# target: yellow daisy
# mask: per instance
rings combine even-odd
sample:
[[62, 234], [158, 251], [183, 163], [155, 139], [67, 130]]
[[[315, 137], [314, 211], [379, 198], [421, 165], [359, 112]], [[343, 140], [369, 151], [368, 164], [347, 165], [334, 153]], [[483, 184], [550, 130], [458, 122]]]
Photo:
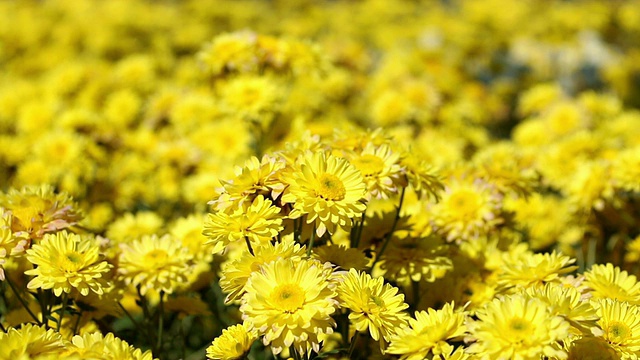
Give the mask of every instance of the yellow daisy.
[[187, 276], [191, 269], [191, 262], [193, 257], [181, 243], [168, 235], [162, 236], [152, 235], [143, 237], [129, 244], [123, 244], [118, 265], [118, 273], [127, 285], [139, 286], [141, 294], [144, 295], [150, 290], [163, 291], [171, 294], [175, 288], [186, 283], [188, 278]]
[[259, 271], [252, 273], [246, 285], [246, 292], [243, 297], [240, 309], [244, 321], [249, 325], [249, 329], [256, 329], [263, 337], [263, 343], [271, 347], [273, 353], [277, 355], [285, 348], [293, 347], [300, 355], [308, 354], [312, 350], [319, 354], [320, 348], [320, 338], [326, 334], [331, 334], [336, 324], [331, 317], [338, 305], [332, 283], [328, 281], [332, 273], [330, 264], [324, 265], [314, 260], [293, 261], [289, 259], [279, 259], [261, 267]]
[[590, 290], [590, 294], [596, 299], [603, 299], [608, 298], [620, 301], [626, 301], [635, 304], [640, 304], [640, 286], [635, 275], [631, 275], [610, 263], [605, 264], [597, 264], [592, 266], [590, 270], [584, 273], [586, 279], [585, 284]]
[[529, 252], [512, 255], [508, 253], [503, 256], [504, 261], [498, 273], [498, 284], [505, 288], [510, 288], [515, 287], [519, 288], [538, 287], [550, 282], [560, 282], [560, 276], [575, 271], [578, 267], [572, 264], [576, 261], [568, 256], [554, 252], [550, 253], [536, 254]]
[[321, 237], [326, 232], [333, 234], [339, 227], [349, 231], [354, 218], [359, 218], [366, 207], [365, 202], [366, 189], [362, 176], [358, 170], [345, 159], [321, 152], [307, 152], [299, 158], [296, 168], [285, 181], [290, 184], [282, 198], [283, 203], [291, 203], [293, 208], [289, 215], [290, 218], [295, 219], [305, 216], [308, 224], [314, 224], [317, 236]]
[[243, 202], [239, 207], [234, 209], [230, 208], [209, 215], [204, 225], [203, 233], [208, 239], [204, 244], [213, 244], [213, 253], [221, 252], [229, 243], [240, 240], [245, 239], [255, 244], [259, 244], [274, 239], [283, 228], [282, 223], [282, 218], [279, 207], [273, 205], [272, 201], [263, 197], [262, 195], [258, 195], [251, 203], [247, 202]]
[[150, 350], [143, 351], [130, 345], [125, 341], [115, 336], [111, 332], [104, 335], [99, 332], [94, 332], [81, 335], [77, 335], [72, 338], [72, 342], [68, 347], [68, 355], [77, 355], [87, 359], [114, 360], [124, 359], [139, 360], [153, 360], [153, 356]]
[[343, 245], [325, 245], [314, 248], [313, 258], [314, 257], [323, 262], [329, 262], [342, 269], [347, 270], [353, 268], [357, 270], [364, 270], [370, 260], [365, 255], [361, 250], [353, 248], [348, 248]]
[[351, 310], [349, 317], [356, 330], [362, 332], [368, 330], [374, 340], [382, 340], [389, 341], [391, 337], [398, 330], [408, 323], [409, 316], [403, 311], [409, 307], [404, 301], [404, 294], [398, 294], [398, 288], [384, 283], [384, 278], [380, 277], [374, 279], [369, 274], [351, 269], [337, 287], [338, 296], [341, 306]]
[[388, 144], [384, 144], [377, 146], [372, 143], [368, 143], [360, 153], [349, 156], [349, 162], [359, 170], [364, 178], [369, 197], [386, 199], [399, 192], [399, 188], [406, 183], [403, 176], [402, 168], [399, 164], [400, 156], [397, 152], [393, 152]]
[[574, 335], [591, 335], [591, 329], [595, 327], [598, 316], [595, 309], [589, 301], [585, 300], [580, 292], [574, 287], [561, 284], [549, 283], [542, 288], [531, 288], [527, 289], [527, 294], [541, 300], [547, 304], [548, 308], [552, 315], [561, 316], [571, 324]]
[[459, 338], [465, 334], [466, 330], [465, 322], [466, 316], [464, 312], [458, 311], [454, 311], [454, 303], [446, 303], [442, 309], [436, 310], [430, 308], [426, 311], [415, 312], [415, 319], [409, 319], [409, 326], [403, 328], [396, 333], [391, 339], [390, 344], [386, 351], [388, 354], [400, 355], [400, 359], [407, 360], [420, 360], [426, 358], [429, 354], [436, 355], [446, 353], [449, 346], [446, 342], [446, 340]]
[[27, 250], [27, 258], [36, 268], [24, 272], [25, 274], [35, 276], [27, 285], [27, 289], [52, 289], [56, 296], [60, 296], [63, 292], [70, 293], [73, 288], [77, 289], [83, 296], [87, 296], [91, 290], [97, 294], [102, 294], [107, 283], [104, 277], [110, 270], [112, 266], [102, 259], [99, 252], [99, 245], [93, 237], [86, 237], [61, 231], [55, 234], [46, 234], [39, 244], [35, 244], [31, 249]]
[[600, 317], [598, 324], [603, 331], [602, 338], [608, 342], [618, 353], [621, 359], [637, 359], [640, 354], [640, 310], [638, 306], [616, 300], [608, 299], [601, 299], [596, 304], [597, 312]]
[[20, 329], [10, 328], [7, 333], [0, 332], [0, 359], [29, 359], [37, 356], [48, 355], [60, 355], [64, 349], [65, 342], [60, 334], [52, 329], [47, 329], [43, 326], [37, 326], [30, 324], [25, 324]]
[[9, 256], [16, 256], [21, 254], [25, 251], [25, 247], [29, 244], [29, 239], [25, 236], [17, 236], [11, 231], [12, 217], [11, 213], [0, 207], [0, 281], [5, 279], [4, 267], [3, 267], [6, 261]]
[[231, 326], [223, 330], [221, 335], [213, 340], [212, 344], [206, 349], [206, 354], [207, 358], [212, 359], [229, 360], [242, 359], [249, 350], [252, 344], [257, 338], [257, 331], [253, 330], [249, 330], [249, 326], [245, 323]]
[[479, 320], [468, 323], [471, 339], [476, 341], [469, 347], [468, 352], [476, 355], [483, 359], [512, 359], [516, 360], [539, 359], [543, 356], [563, 358], [567, 355], [558, 345], [559, 341], [567, 337], [569, 333], [569, 323], [561, 317], [552, 315], [543, 301], [518, 294], [501, 298], [496, 298], [475, 313]]

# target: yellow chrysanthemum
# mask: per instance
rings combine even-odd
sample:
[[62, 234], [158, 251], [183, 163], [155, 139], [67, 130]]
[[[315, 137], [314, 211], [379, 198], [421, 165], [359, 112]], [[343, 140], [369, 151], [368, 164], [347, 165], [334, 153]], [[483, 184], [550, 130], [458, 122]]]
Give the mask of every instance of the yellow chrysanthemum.
[[500, 202], [499, 196], [491, 185], [479, 179], [473, 180], [455, 180], [449, 183], [442, 194], [440, 202], [432, 207], [431, 212], [436, 230], [446, 236], [447, 240], [460, 242], [465, 240], [474, 239], [482, 235], [488, 235], [501, 221], [499, 212]]
[[316, 233], [320, 238], [326, 231], [333, 235], [338, 227], [348, 230], [352, 225], [352, 219], [359, 217], [366, 207], [365, 200], [366, 189], [362, 176], [358, 170], [346, 160], [321, 152], [307, 152], [300, 158], [296, 168], [285, 181], [290, 184], [282, 199], [283, 203], [292, 203], [293, 209], [289, 215], [293, 220], [306, 215], [306, 222], [315, 226]]
[[110, 270], [112, 266], [103, 260], [99, 252], [99, 245], [93, 237], [84, 237], [63, 231], [55, 234], [46, 234], [40, 243], [27, 250], [27, 259], [37, 267], [24, 273], [35, 276], [26, 286], [30, 289], [52, 289], [56, 296], [60, 296], [63, 292], [70, 293], [73, 287], [85, 296], [91, 291], [101, 295], [107, 285], [104, 277]]
[[443, 243], [444, 241], [436, 237], [426, 238], [416, 238], [411, 237], [404, 239], [393, 239], [385, 253], [380, 258], [380, 270], [384, 271], [384, 276], [391, 280], [400, 281], [410, 279], [414, 281], [418, 281], [423, 280], [427, 282], [432, 282], [445, 276], [447, 272], [453, 269], [453, 264], [448, 251], [449, 246]]
[[618, 353], [621, 359], [637, 359], [640, 355], [640, 309], [635, 305], [610, 299], [602, 299], [596, 303], [597, 312], [600, 317], [598, 324], [603, 331], [602, 338], [608, 342]]
[[590, 292], [595, 299], [604, 299], [608, 298], [620, 301], [626, 301], [635, 304], [640, 304], [640, 286], [635, 275], [631, 275], [610, 263], [605, 264], [597, 264], [592, 266], [590, 270], [584, 273], [586, 279], [585, 284], [590, 290]]
[[17, 236], [11, 231], [12, 217], [11, 213], [0, 207], [0, 281], [5, 280], [4, 265], [8, 256], [15, 256], [23, 253], [30, 240], [24, 236]]
[[367, 189], [369, 197], [387, 199], [393, 194], [397, 194], [405, 181], [403, 177], [402, 168], [399, 164], [400, 156], [397, 152], [393, 152], [389, 145], [385, 144], [377, 146], [372, 143], [368, 143], [360, 153], [349, 157], [349, 162], [357, 168], [363, 176]]
[[206, 237], [202, 234], [202, 225], [205, 218], [201, 215], [192, 214], [186, 217], [176, 219], [169, 228], [169, 234], [182, 242], [183, 246], [187, 248], [194, 257], [195, 260], [209, 263], [212, 260], [213, 246], [203, 246], [207, 241]]
[[64, 349], [65, 343], [61, 335], [52, 329], [47, 329], [43, 326], [37, 326], [30, 324], [25, 324], [20, 329], [10, 328], [7, 333], [0, 332], [0, 359], [30, 359], [37, 356], [52, 355], [60, 355]]
[[519, 288], [538, 287], [550, 282], [559, 282], [561, 275], [572, 272], [578, 268], [572, 264], [576, 261], [568, 256], [557, 253], [555, 251], [551, 253], [537, 254], [529, 252], [512, 255], [507, 253], [503, 257], [504, 261], [499, 271], [497, 280], [498, 284], [505, 288], [510, 288], [515, 287]]
[[270, 346], [274, 354], [279, 354], [283, 349], [292, 346], [300, 355], [307, 354], [312, 350], [318, 353], [320, 349], [320, 339], [323, 335], [332, 333], [336, 323], [331, 317], [338, 305], [332, 283], [328, 281], [332, 273], [330, 264], [324, 265], [314, 260], [293, 261], [289, 259], [280, 259], [263, 266], [251, 275], [246, 285], [246, 292], [242, 299], [241, 311], [244, 321], [248, 324], [250, 329], [256, 329], [263, 337], [263, 343]]
[[343, 245], [324, 245], [313, 249], [313, 257], [314, 257], [323, 262], [330, 262], [342, 269], [347, 270], [353, 268], [357, 270], [364, 270], [369, 261], [361, 250], [353, 248], [348, 248]]
[[362, 332], [368, 330], [374, 340], [382, 340], [389, 341], [393, 334], [408, 323], [409, 316], [403, 311], [409, 307], [404, 301], [404, 294], [398, 294], [398, 288], [384, 283], [384, 278], [380, 277], [374, 279], [369, 274], [351, 269], [337, 287], [338, 296], [341, 306], [351, 310], [349, 317], [356, 330]]
[[464, 312], [458, 311], [453, 311], [454, 303], [446, 303], [442, 309], [436, 310], [430, 308], [426, 311], [415, 312], [415, 319], [409, 319], [409, 326], [401, 329], [391, 339], [390, 344], [386, 351], [388, 354], [400, 355], [400, 359], [407, 360], [419, 360], [427, 358], [429, 354], [436, 355], [440, 355], [447, 352], [449, 345], [445, 342], [450, 339], [455, 339], [464, 335], [466, 331], [465, 321], [466, 317]]
[[476, 342], [469, 346], [468, 352], [476, 355], [482, 359], [511, 359], [515, 360], [538, 359], [542, 356], [563, 358], [567, 355], [558, 345], [559, 341], [567, 337], [569, 333], [569, 323], [561, 317], [552, 315], [543, 301], [518, 294], [501, 298], [496, 298], [475, 313], [479, 320], [468, 323], [471, 337]]
[[187, 276], [191, 268], [192, 255], [184, 248], [180, 242], [167, 235], [160, 237], [156, 235], [142, 236], [144, 237], [129, 244], [123, 244], [119, 260], [118, 272], [125, 283], [140, 287], [140, 291], [143, 296], [150, 290], [163, 291], [171, 294], [176, 287], [187, 282]]
[[428, 195], [437, 199], [439, 198], [441, 191], [445, 188], [438, 174], [425, 162], [416, 154], [411, 152], [408, 152], [403, 155], [400, 163], [406, 176], [408, 182], [413, 188], [420, 199], [426, 195]]
[[223, 330], [221, 335], [213, 340], [212, 344], [206, 349], [206, 354], [207, 358], [212, 359], [229, 360], [242, 359], [249, 350], [252, 344], [257, 338], [257, 332], [254, 330], [249, 330], [248, 324], [237, 324], [229, 327]]
[[305, 249], [291, 239], [283, 238], [283, 242], [272, 244], [269, 242], [254, 248], [254, 255], [244, 251], [239, 259], [223, 263], [221, 271], [220, 285], [223, 291], [228, 294], [224, 301], [227, 303], [239, 299], [244, 293], [244, 288], [249, 278], [253, 272], [258, 271], [264, 265], [280, 258], [287, 259], [294, 261], [300, 261], [305, 254]]
[[73, 337], [72, 342], [68, 347], [67, 355], [78, 355], [86, 359], [109, 360], [118, 360], [122, 359], [133, 360], [153, 360], [153, 356], [150, 350], [143, 351], [130, 345], [125, 341], [115, 336], [111, 333], [104, 335], [98, 332], [81, 335], [77, 335]]
[[585, 336], [573, 341], [568, 348], [568, 356], [567, 360], [583, 360], [587, 359], [602, 360], [619, 360], [620, 357], [613, 347], [608, 342], [602, 338], [593, 336]]
[[548, 308], [552, 315], [561, 316], [571, 324], [573, 332], [577, 335], [583, 334], [587, 335], [591, 334], [591, 329], [595, 327], [595, 324], [598, 319], [595, 309], [590, 302], [584, 299], [582, 295], [575, 287], [552, 283], [548, 283], [542, 288], [531, 288], [527, 289], [527, 294], [540, 299], [547, 304]]
[[205, 244], [214, 244], [213, 252], [221, 252], [229, 243], [243, 239], [247, 239], [256, 245], [272, 239], [276, 237], [283, 228], [282, 223], [282, 217], [280, 214], [280, 208], [272, 204], [272, 200], [266, 199], [261, 195], [258, 195], [251, 203], [245, 202], [235, 209], [229, 208], [209, 215], [204, 225], [203, 233], [208, 239]]

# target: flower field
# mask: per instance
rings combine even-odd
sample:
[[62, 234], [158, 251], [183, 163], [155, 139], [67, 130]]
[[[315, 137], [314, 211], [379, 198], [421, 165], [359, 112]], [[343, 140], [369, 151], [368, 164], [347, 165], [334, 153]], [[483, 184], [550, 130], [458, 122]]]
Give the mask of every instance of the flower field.
[[640, 355], [640, 107], [640, 0], [270, 0], [0, 0], [0, 360], [50, 359], [297, 359], [505, 359], [638, 359]]

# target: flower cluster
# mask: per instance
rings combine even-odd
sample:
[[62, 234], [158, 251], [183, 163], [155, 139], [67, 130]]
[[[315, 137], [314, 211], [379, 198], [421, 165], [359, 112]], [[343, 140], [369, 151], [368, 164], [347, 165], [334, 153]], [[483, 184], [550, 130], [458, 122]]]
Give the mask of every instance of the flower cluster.
[[111, 0], [0, 1], [0, 359], [251, 359], [378, 358], [401, 359], [637, 359], [640, 355], [640, 174], [640, 1], [516, 1], [488, 0], [420, 1], [398, 0], [322, 1], [185, 0], [181, 1]]

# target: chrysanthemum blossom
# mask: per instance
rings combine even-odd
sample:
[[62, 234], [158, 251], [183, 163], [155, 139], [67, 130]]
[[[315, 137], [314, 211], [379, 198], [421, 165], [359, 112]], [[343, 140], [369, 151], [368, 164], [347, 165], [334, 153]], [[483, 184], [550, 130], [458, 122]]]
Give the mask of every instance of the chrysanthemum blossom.
[[30, 324], [26, 324], [19, 329], [11, 328], [5, 333], [0, 331], [0, 359], [29, 359], [36, 356], [53, 355], [61, 355], [64, 350], [65, 342], [60, 334], [53, 329], [47, 329], [43, 326], [38, 326]]
[[446, 303], [442, 309], [436, 310], [430, 308], [426, 311], [420, 311], [415, 313], [415, 319], [409, 319], [409, 326], [403, 328], [396, 333], [391, 339], [390, 344], [386, 351], [389, 354], [400, 355], [400, 359], [407, 360], [421, 360], [426, 358], [430, 353], [434, 355], [446, 354], [449, 347], [447, 340], [458, 338], [464, 335], [466, 331], [465, 321], [466, 317], [464, 312], [460, 311], [454, 311], [454, 303]]
[[400, 188], [406, 183], [402, 172], [403, 168], [399, 165], [400, 157], [398, 153], [392, 151], [390, 146], [386, 144], [376, 146], [372, 143], [368, 143], [361, 152], [350, 157], [350, 163], [354, 165], [361, 173], [364, 178], [369, 197], [387, 199], [392, 195], [398, 193]]
[[603, 331], [602, 337], [616, 350], [621, 359], [637, 359], [640, 354], [640, 309], [635, 305], [628, 303], [610, 299], [603, 299], [596, 302], [597, 312], [600, 317], [598, 324]]
[[8, 256], [15, 256], [23, 254], [30, 240], [25, 236], [16, 236], [11, 230], [12, 216], [11, 212], [5, 210], [4, 208], [0, 207], [0, 281], [5, 280], [4, 265]]
[[111, 333], [104, 335], [98, 332], [79, 335], [72, 337], [72, 343], [67, 346], [67, 355], [76, 355], [86, 359], [95, 359], [116, 360], [120, 359], [141, 360], [153, 360], [153, 356], [150, 350], [143, 351], [130, 345], [125, 341], [115, 336]]
[[539, 359], [544, 356], [552, 358], [566, 358], [566, 352], [559, 347], [558, 342], [569, 335], [569, 323], [559, 316], [552, 315], [542, 300], [519, 294], [495, 299], [476, 312], [478, 320], [470, 322], [467, 325], [475, 342], [468, 348], [468, 352], [476, 355], [482, 359], [512, 359], [516, 360]]
[[256, 329], [263, 338], [263, 343], [271, 348], [274, 354], [278, 354], [285, 348], [294, 347], [299, 354], [307, 354], [312, 350], [320, 352], [320, 338], [325, 334], [331, 334], [336, 324], [331, 317], [338, 305], [335, 299], [336, 293], [329, 279], [332, 273], [331, 265], [312, 260], [303, 260], [298, 262], [282, 258], [265, 265], [251, 275], [246, 286], [240, 309], [243, 319], [250, 329]]
[[206, 355], [208, 359], [223, 360], [229, 360], [242, 359], [244, 355], [248, 352], [252, 344], [257, 338], [257, 331], [253, 330], [249, 330], [249, 326], [246, 324], [237, 324], [229, 327], [223, 330], [221, 335], [214, 339], [211, 345], [206, 350]]
[[338, 227], [348, 230], [352, 225], [352, 219], [360, 217], [366, 207], [365, 202], [366, 188], [361, 173], [345, 159], [321, 152], [307, 152], [298, 159], [298, 163], [295, 170], [290, 173], [285, 180], [289, 186], [282, 198], [283, 203], [292, 203], [293, 210], [289, 214], [289, 218], [296, 219], [306, 215], [307, 223], [314, 224], [317, 236], [322, 236], [326, 231], [333, 235]]
[[192, 268], [191, 264], [193, 256], [180, 242], [167, 235], [160, 237], [152, 235], [143, 237], [129, 244], [121, 244], [118, 272], [125, 283], [140, 287], [140, 291], [143, 296], [150, 290], [163, 291], [171, 294], [175, 288], [186, 283], [188, 279], [188, 274]]
[[640, 304], [640, 285], [635, 275], [631, 275], [610, 263], [605, 264], [597, 264], [592, 266], [590, 270], [584, 273], [586, 279], [585, 284], [590, 290], [590, 294], [596, 299], [606, 299], [604, 298], [616, 299], [620, 301], [626, 301], [637, 305]]
[[101, 258], [99, 244], [91, 237], [85, 237], [64, 231], [54, 234], [46, 234], [40, 243], [27, 250], [27, 258], [36, 268], [25, 271], [25, 274], [35, 276], [27, 285], [27, 289], [52, 289], [55, 295], [59, 296], [63, 293], [70, 293], [73, 288], [77, 289], [82, 295], [87, 296], [90, 290], [97, 294], [102, 294], [107, 282], [104, 277], [110, 270], [112, 266]]
[[245, 202], [235, 209], [229, 208], [209, 215], [204, 225], [203, 233], [208, 239], [204, 245], [213, 244], [213, 251], [214, 253], [224, 250], [229, 243], [247, 238], [254, 244], [259, 244], [274, 239], [283, 228], [282, 223], [282, 215], [280, 215], [280, 208], [272, 204], [272, 200], [266, 199], [261, 195], [258, 195], [252, 202]]
[[503, 257], [504, 262], [498, 274], [498, 284], [505, 288], [510, 288], [514, 287], [518, 288], [541, 287], [547, 283], [553, 282], [560, 283], [560, 276], [572, 272], [578, 268], [574, 265], [575, 259], [557, 252], [540, 254], [528, 252], [521, 254], [516, 254], [512, 255], [507, 253]]
[[403, 311], [409, 307], [404, 301], [404, 294], [398, 294], [398, 288], [384, 283], [384, 278], [380, 277], [374, 279], [369, 274], [351, 269], [345, 276], [343, 281], [337, 286], [338, 298], [342, 307], [350, 309], [349, 318], [357, 331], [363, 332], [368, 330], [372, 338], [377, 341], [382, 339], [389, 341], [391, 336], [406, 325], [410, 316]]

